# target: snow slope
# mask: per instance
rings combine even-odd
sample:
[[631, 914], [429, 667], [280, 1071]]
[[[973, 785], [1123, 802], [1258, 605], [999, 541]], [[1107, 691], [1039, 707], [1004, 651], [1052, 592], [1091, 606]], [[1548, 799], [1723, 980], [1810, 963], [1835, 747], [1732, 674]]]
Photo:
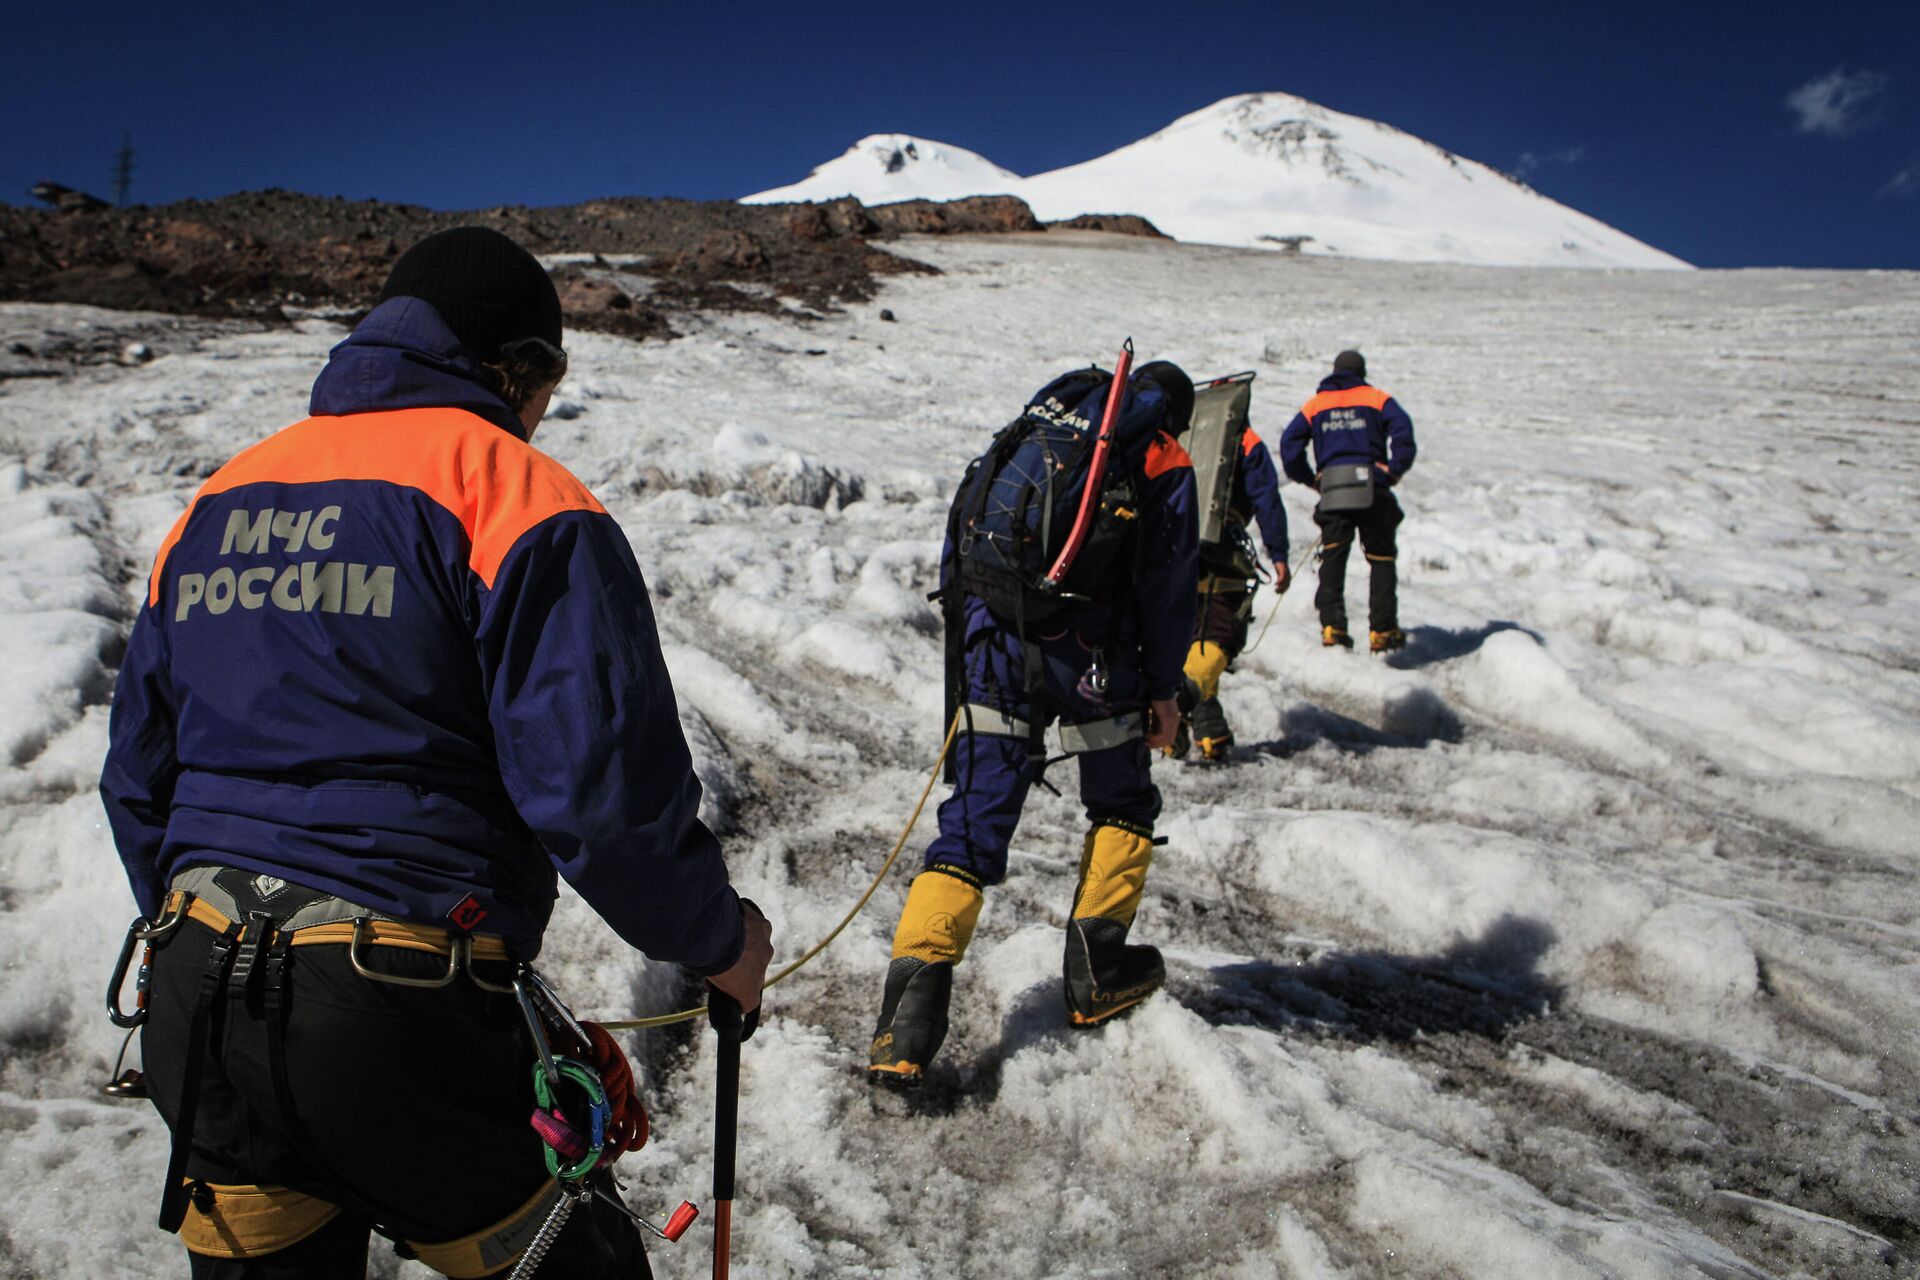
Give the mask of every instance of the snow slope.
[[[897, 868], [839, 943], [771, 995], [771, 1019], [746, 1050], [735, 1274], [752, 1277], [1839, 1277], [1920, 1275], [1920, 586], [1912, 539], [1920, 478], [1920, 276], [1892, 273], [1606, 273], [1370, 264], [1080, 235], [906, 242], [947, 274], [893, 278], [874, 302], [804, 328], [759, 316], [721, 317], [670, 345], [570, 335], [575, 367], [539, 442], [591, 484], [626, 528], [651, 583], [690, 737], [738, 880], [775, 918], [782, 961], [824, 935], [864, 888], [905, 819], [938, 745], [940, 638], [925, 601], [952, 479], [1030, 390], [1124, 337], [1204, 374], [1256, 368], [1255, 426], [1271, 439], [1341, 346], [1357, 343], [1417, 422], [1423, 452], [1401, 493], [1406, 651], [1385, 662], [1319, 648], [1304, 581], [1222, 687], [1241, 745], [1229, 767], [1157, 765], [1167, 806], [1138, 934], [1168, 949], [1171, 988], [1118, 1025], [1071, 1035], [1058, 1008], [1059, 941], [1084, 820], [1075, 801], [1036, 794], [957, 984], [954, 1029], [932, 1084], [911, 1105], [867, 1091], [860, 1069], [909, 867]], [[150, 1111], [96, 1094], [120, 1041], [99, 1014], [100, 987], [131, 906], [92, 789], [105, 736], [104, 684], [145, 563], [199, 476], [263, 432], [300, 416], [332, 327], [251, 334], [66, 308], [0, 306], [0, 352], [93, 324], [148, 340], [158, 360], [0, 384], [0, 631], [8, 662], [0, 826], [0, 1275], [85, 1278], [177, 1274], [176, 1245], [152, 1229], [165, 1135]], [[712, 1038], [659, 1031], [628, 1038], [656, 1115], [655, 1143], [625, 1163], [633, 1205], [653, 1213], [706, 1189]], [[609, 1017], [671, 1007], [675, 975], [631, 955], [571, 896], [563, 897], [543, 965], [584, 1012]], [[706, 1275], [705, 1226], [654, 1256], [662, 1278]], [[1313, 540], [1307, 493], [1288, 488], [1296, 562]], [[424, 1276], [382, 1252], [375, 1275]]]
[[920, 198], [944, 200], [979, 194], [1004, 194], [1021, 183], [1019, 176], [964, 148], [896, 133], [863, 137], [839, 157], [816, 168], [802, 181], [747, 197], [741, 203], [772, 203], [828, 200], [851, 195], [869, 204]]
[[[1477, 162], [1460, 157], [1386, 124], [1337, 112], [1288, 94], [1267, 93], [1235, 96], [1183, 117], [1145, 139], [1087, 162], [1021, 179], [958, 147], [889, 135], [869, 139], [799, 183], [745, 197], [745, 202], [816, 200], [851, 194], [870, 204], [908, 198], [1010, 193], [1024, 197], [1042, 220], [1064, 220], [1086, 213], [1137, 212], [1180, 241], [1278, 249], [1298, 244], [1300, 252], [1362, 258], [1500, 265], [1684, 268], [1687, 264]], [[916, 165], [877, 162], [903, 153], [902, 146], [917, 146], [927, 159]]]

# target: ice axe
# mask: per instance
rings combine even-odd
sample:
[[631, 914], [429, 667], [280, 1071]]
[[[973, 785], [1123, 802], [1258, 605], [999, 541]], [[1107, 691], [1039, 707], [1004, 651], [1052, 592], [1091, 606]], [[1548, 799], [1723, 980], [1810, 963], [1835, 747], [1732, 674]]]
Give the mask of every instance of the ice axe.
[[741, 1042], [750, 1037], [758, 1022], [758, 1008], [751, 1016], [744, 1015], [739, 1001], [709, 984], [708, 1020], [719, 1037], [716, 1084], [713, 1188], [715, 1237], [712, 1275], [715, 1280], [727, 1280], [730, 1264], [731, 1207], [734, 1195], [740, 1052]]

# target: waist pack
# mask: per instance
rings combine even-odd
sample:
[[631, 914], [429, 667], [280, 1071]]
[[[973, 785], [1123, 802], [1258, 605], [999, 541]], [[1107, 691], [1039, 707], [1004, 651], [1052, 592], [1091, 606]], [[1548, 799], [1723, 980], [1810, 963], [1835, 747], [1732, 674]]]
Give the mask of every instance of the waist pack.
[[1343, 463], [1326, 468], [1320, 472], [1317, 483], [1321, 496], [1317, 509], [1326, 512], [1336, 512], [1368, 509], [1372, 505], [1374, 498], [1375, 469], [1372, 465]]
[[1079, 605], [1112, 599], [1123, 581], [1132, 524], [1137, 515], [1139, 469], [1147, 447], [1166, 420], [1166, 396], [1150, 381], [1128, 386], [1115, 428], [1111, 455], [1088, 534], [1069, 570], [1057, 585], [1045, 580], [1076, 521], [1086, 488], [1098, 429], [1111, 388], [1112, 375], [1093, 367], [1059, 377], [1035, 395], [1020, 417], [999, 432], [988, 449], [968, 467], [949, 514], [949, 540], [954, 556], [952, 585], [984, 601], [997, 619], [1017, 630], [1047, 624]]

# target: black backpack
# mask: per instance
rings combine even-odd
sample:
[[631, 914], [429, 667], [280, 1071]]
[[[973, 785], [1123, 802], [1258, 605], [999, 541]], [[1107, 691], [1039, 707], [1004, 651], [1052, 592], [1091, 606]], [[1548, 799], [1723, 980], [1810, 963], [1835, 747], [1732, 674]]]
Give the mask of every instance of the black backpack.
[[1046, 579], [1078, 516], [1112, 375], [1090, 367], [1064, 375], [1043, 388], [967, 470], [950, 509], [948, 527], [957, 593], [979, 597], [999, 621], [1023, 633], [1031, 625], [1047, 625], [1077, 606], [1110, 602], [1125, 585], [1131, 530], [1138, 514], [1138, 475], [1147, 448], [1165, 421], [1167, 399], [1154, 382], [1137, 380], [1129, 389], [1115, 428], [1110, 461], [1086, 539], [1064, 578], [1056, 585]]
[[1166, 394], [1151, 380], [1135, 380], [1126, 390], [1091, 526], [1074, 561], [1058, 585], [1046, 579], [1078, 517], [1100, 424], [1113, 380], [1111, 373], [1092, 367], [1065, 374], [1037, 392], [1020, 416], [997, 433], [988, 449], [969, 465], [950, 508], [947, 533], [952, 552], [951, 572], [940, 593], [946, 630], [948, 722], [964, 701], [962, 605], [966, 596], [981, 598], [997, 621], [1021, 636], [1027, 662], [1026, 683], [1032, 714], [1030, 752], [1040, 756], [1045, 714], [1039, 704], [1039, 648], [1026, 642], [1032, 629], [1050, 625], [1078, 607], [1115, 602], [1131, 581], [1145, 453], [1167, 420]]

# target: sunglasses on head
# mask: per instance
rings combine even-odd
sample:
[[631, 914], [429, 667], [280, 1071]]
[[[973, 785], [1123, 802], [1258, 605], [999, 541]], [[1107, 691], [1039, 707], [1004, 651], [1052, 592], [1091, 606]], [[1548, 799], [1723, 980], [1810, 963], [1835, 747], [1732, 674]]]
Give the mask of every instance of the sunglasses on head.
[[530, 336], [502, 343], [500, 349], [503, 361], [517, 360], [547, 375], [547, 380], [556, 382], [566, 373], [568, 366], [568, 355], [564, 348], [558, 347], [538, 337]]

